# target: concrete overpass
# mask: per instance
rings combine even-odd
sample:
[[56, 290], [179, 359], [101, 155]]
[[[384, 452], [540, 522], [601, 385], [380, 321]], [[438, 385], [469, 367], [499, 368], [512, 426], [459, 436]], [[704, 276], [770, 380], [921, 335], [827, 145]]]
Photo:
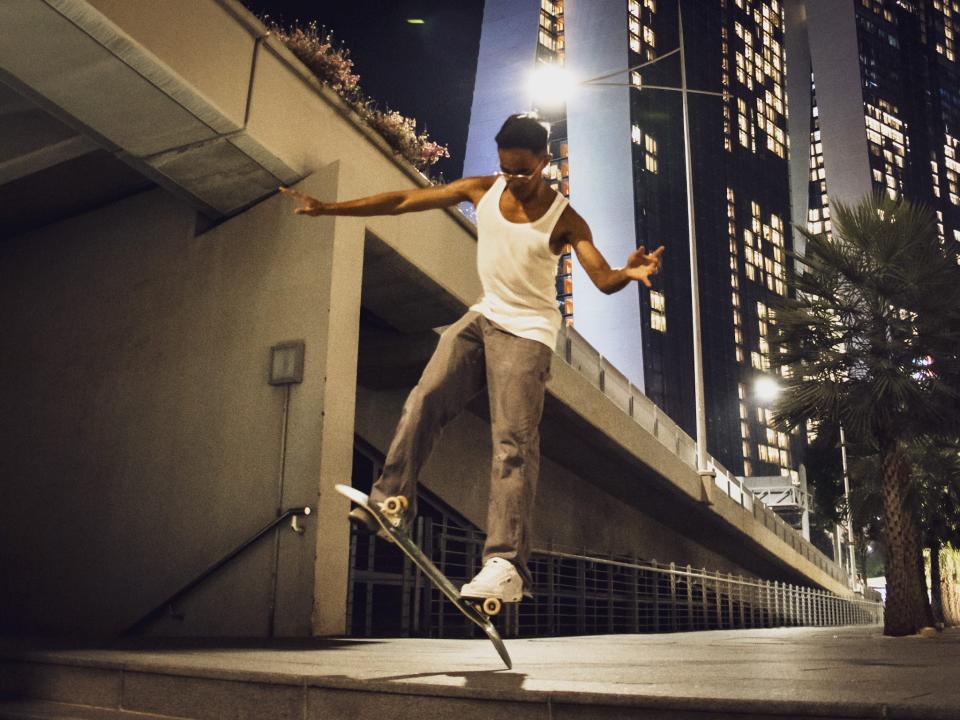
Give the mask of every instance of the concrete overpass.
[[[279, 507], [306, 504], [316, 509], [304, 535], [284, 533], [213, 578], [188, 601], [186, 622], [166, 621], [163, 632], [261, 635], [275, 616], [277, 634], [342, 634], [348, 576], [346, 506], [331, 486], [349, 477], [355, 436], [384, 451], [404, 396], [444, 327], [479, 295], [473, 227], [454, 211], [376, 218], [302, 218], [274, 190], [279, 183], [295, 183], [323, 199], [343, 199], [427, 182], [372, 133], [240, 4], [231, 0], [132, 2], [125, 0], [16, 0], [0, 5], [0, 214], [3, 290], [4, 478], [17, 478], [0, 513], [0, 559], [14, 592], [0, 602], [6, 630], [110, 632], [123, 627], [269, 519]], [[703, 487], [694, 467], [694, 443], [573, 332], [562, 335], [548, 386], [536, 542], [645, 556], [850, 593], [840, 569], [752, 497], [720, 466], [715, 486]], [[449, 427], [422, 480], [479, 527], [484, 526], [489, 444], [483, 399]], [[306, 341], [304, 382], [285, 388], [267, 385], [270, 346], [292, 338]]]

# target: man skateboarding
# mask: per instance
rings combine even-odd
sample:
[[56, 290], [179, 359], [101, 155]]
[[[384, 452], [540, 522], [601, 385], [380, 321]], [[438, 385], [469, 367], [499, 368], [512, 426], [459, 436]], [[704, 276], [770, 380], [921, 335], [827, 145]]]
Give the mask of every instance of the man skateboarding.
[[[493, 451], [490, 495], [482, 571], [460, 590], [464, 598], [496, 598], [503, 602], [516, 602], [533, 587], [528, 564], [531, 545], [532, 514], [539, 468], [539, 429], [549, 368], [562, 318], [557, 307], [555, 279], [559, 254], [569, 244], [593, 283], [604, 293], [616, 293], [635, 279], [651, 287], [649, 277], [659, 272], [663, 245], [648, 255], [642, 246], [629, 255], [625, 266], [612, 269], [593, 243], [589, 226], [561, 194], [550, 188], [541, 175], [550, 162], [547, 128], [531, 113], [509, 116], [496, 137], [501, 171], [494, 176], [466, 177], [444, 185], [391, 192], [343, 202], [327, 203], [285, 187], [280, 190], [300, 201], [295, 214], [368, 216], [407, 213], [447, 207], [469, 200], [477, 208], [477, 264], [484, 295], [465, 315], [443, 332], [435, 351], [404, 406], [379, 479], [369, 497], [380, 506], [389, 498], [405, 497], [399, 512], [385, 512], [398, 527], [406, 527], [415, 513], [417, 476], [441, 430], [486, 386], [489, 396]], [[376, 532], [380, 526], [367, 510], [356, 506], [349, 519], [366, 532]]]

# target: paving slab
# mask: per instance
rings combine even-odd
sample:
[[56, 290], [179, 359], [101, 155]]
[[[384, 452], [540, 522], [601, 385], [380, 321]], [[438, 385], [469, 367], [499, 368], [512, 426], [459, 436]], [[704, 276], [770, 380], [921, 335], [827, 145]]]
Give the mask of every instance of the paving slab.
[[8, 662], [72, 665], [141, 673], [309, 688], [439, 698], [454, 698], [561, 706], [649, 709], [713, 713], [714, 717], [863, 717], [960, 718], [960, 628], [949, 629], [931, 638], [887, 638], [875, 627], [856, 626], [835, 628], [788, 628], [643, 635], [613, 635], [507, 640], [515, 668], [505, 671], [488, 640], [416, 639], [135, 639], [107, 645], [6, 640], [0, 647], [0, 656]]

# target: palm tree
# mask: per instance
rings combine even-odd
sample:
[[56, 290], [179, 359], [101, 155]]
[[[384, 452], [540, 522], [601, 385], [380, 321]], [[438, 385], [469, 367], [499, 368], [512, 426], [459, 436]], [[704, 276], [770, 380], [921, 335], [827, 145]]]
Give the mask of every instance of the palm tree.
[[944, 622], [940, 559], [941, 549], [946, 545], [960, 541], [960, 447], [957, 442], [937, 442], [925, 438], [912, 444], [908, 452], [913, 473], [913, 483], [916, 490], [916, 501], [923, 534], [923, 545], [930, 553], [931, 606], [934, 621], [940, 625]]
[[852, 441], [873, 448], [880, 458], [886, 561], [887, 598], [884, 633], [888, 635], [912, 634], [933, 621], [919, 569], [922, 565], [921, 530], [909, 503], [909, 468], [904, 455], [905, 443], [917, 436], [948, 432], [957, 425], [960, 333], [960, 273], [955, 249], [942, 246], [931, 211], [878, 193], [852, 206], [832, 202], [834, 234], [812, 234], [798, 228], [807, 240], [805, 255], [797, 257], [798, 271], [789, 281], [794, 295], [777, 304], [775, 343], [781, 351], [770, 359], [785, 373], [785, 387], [774, 413], [781, 428], [802, 427], [807, 421], [841, 423]]
[[[930, 551], [930, 586], [932, 620], [938, 624], [944, 622], [940, 559], [942, 548], [960, 542], [960, 448], [956, 440], [948, 442], [922, 435], [905, 444], [905, 458], [909, 472], [909, 490], [906, 505], [918, 520], [922, 539], [921, 548]], [[851, 497], [853, 515], [861, 519], [882, 516], [883, 492], [880, 456], [866, 449], [866, 453], [854, 451], [851, 466], [851, 479], [854, 485]], [[921, 583], [926, 584], [926, 573], [921, 563], [917, 569]], [[882, 536], [873, 539], [884, 545]], [[869, 533], [874, 529], [867, 527], [865, 531]]]

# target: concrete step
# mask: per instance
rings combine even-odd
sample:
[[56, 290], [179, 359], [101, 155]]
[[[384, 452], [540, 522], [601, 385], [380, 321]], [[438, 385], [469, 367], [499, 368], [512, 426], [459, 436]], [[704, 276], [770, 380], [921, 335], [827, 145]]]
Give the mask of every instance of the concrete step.
[[[119, 668], [80, 667], [66, 664], [30, 662], [0, 666], [2, 697], [15, 682], [20, 699], [0, 702], [0, 719], [7, 720], [201, 720], [225, 718], [268, 720], [329, 720], [365, 718], [396, 718], [482, 720], [505, 718], [512, 720], [654, 720], [748, 720], [814, 720], [888, 717], [862, 707], [801, 706], [737, 701], [707, 701], [693, 698], [649, 697], [642, 698], [594, 694], [525, 693], [521, 690], [486, 693], [450, 687], [410, 686], [388, 688], [367, 683], [343, 682], [341, 688], [328, 681], [325, 687], [312, 686], [283, 677], [213, 677], [185, 673], [149, 672]], [[906, 714], [891, 717], [931, 717]]]
[[29, 700], [25, 701], [0, 701], [0, 720], [183, 720], [172, 716], [136, 712], [83, 705], [46, 701]]
[[960, 666], [960, 631], [949, 631], [934, 639], [883, 638], [874, 631], [852, 628], [733, 631], [646, 636], [602, 636], [509, 641], [514, 671], [504, 671], [487, 640], [376, 639], [214, 640], [181, 641], [146, 638], [113, 647], [0, 648], [0, 718], [128, 718], [329, 720], [367, 718], [558, 720], [576, 719], [753, 720], [887, 718], [905, 720], [960, 720], [960, 684], [956, 683], [956, 668]]

